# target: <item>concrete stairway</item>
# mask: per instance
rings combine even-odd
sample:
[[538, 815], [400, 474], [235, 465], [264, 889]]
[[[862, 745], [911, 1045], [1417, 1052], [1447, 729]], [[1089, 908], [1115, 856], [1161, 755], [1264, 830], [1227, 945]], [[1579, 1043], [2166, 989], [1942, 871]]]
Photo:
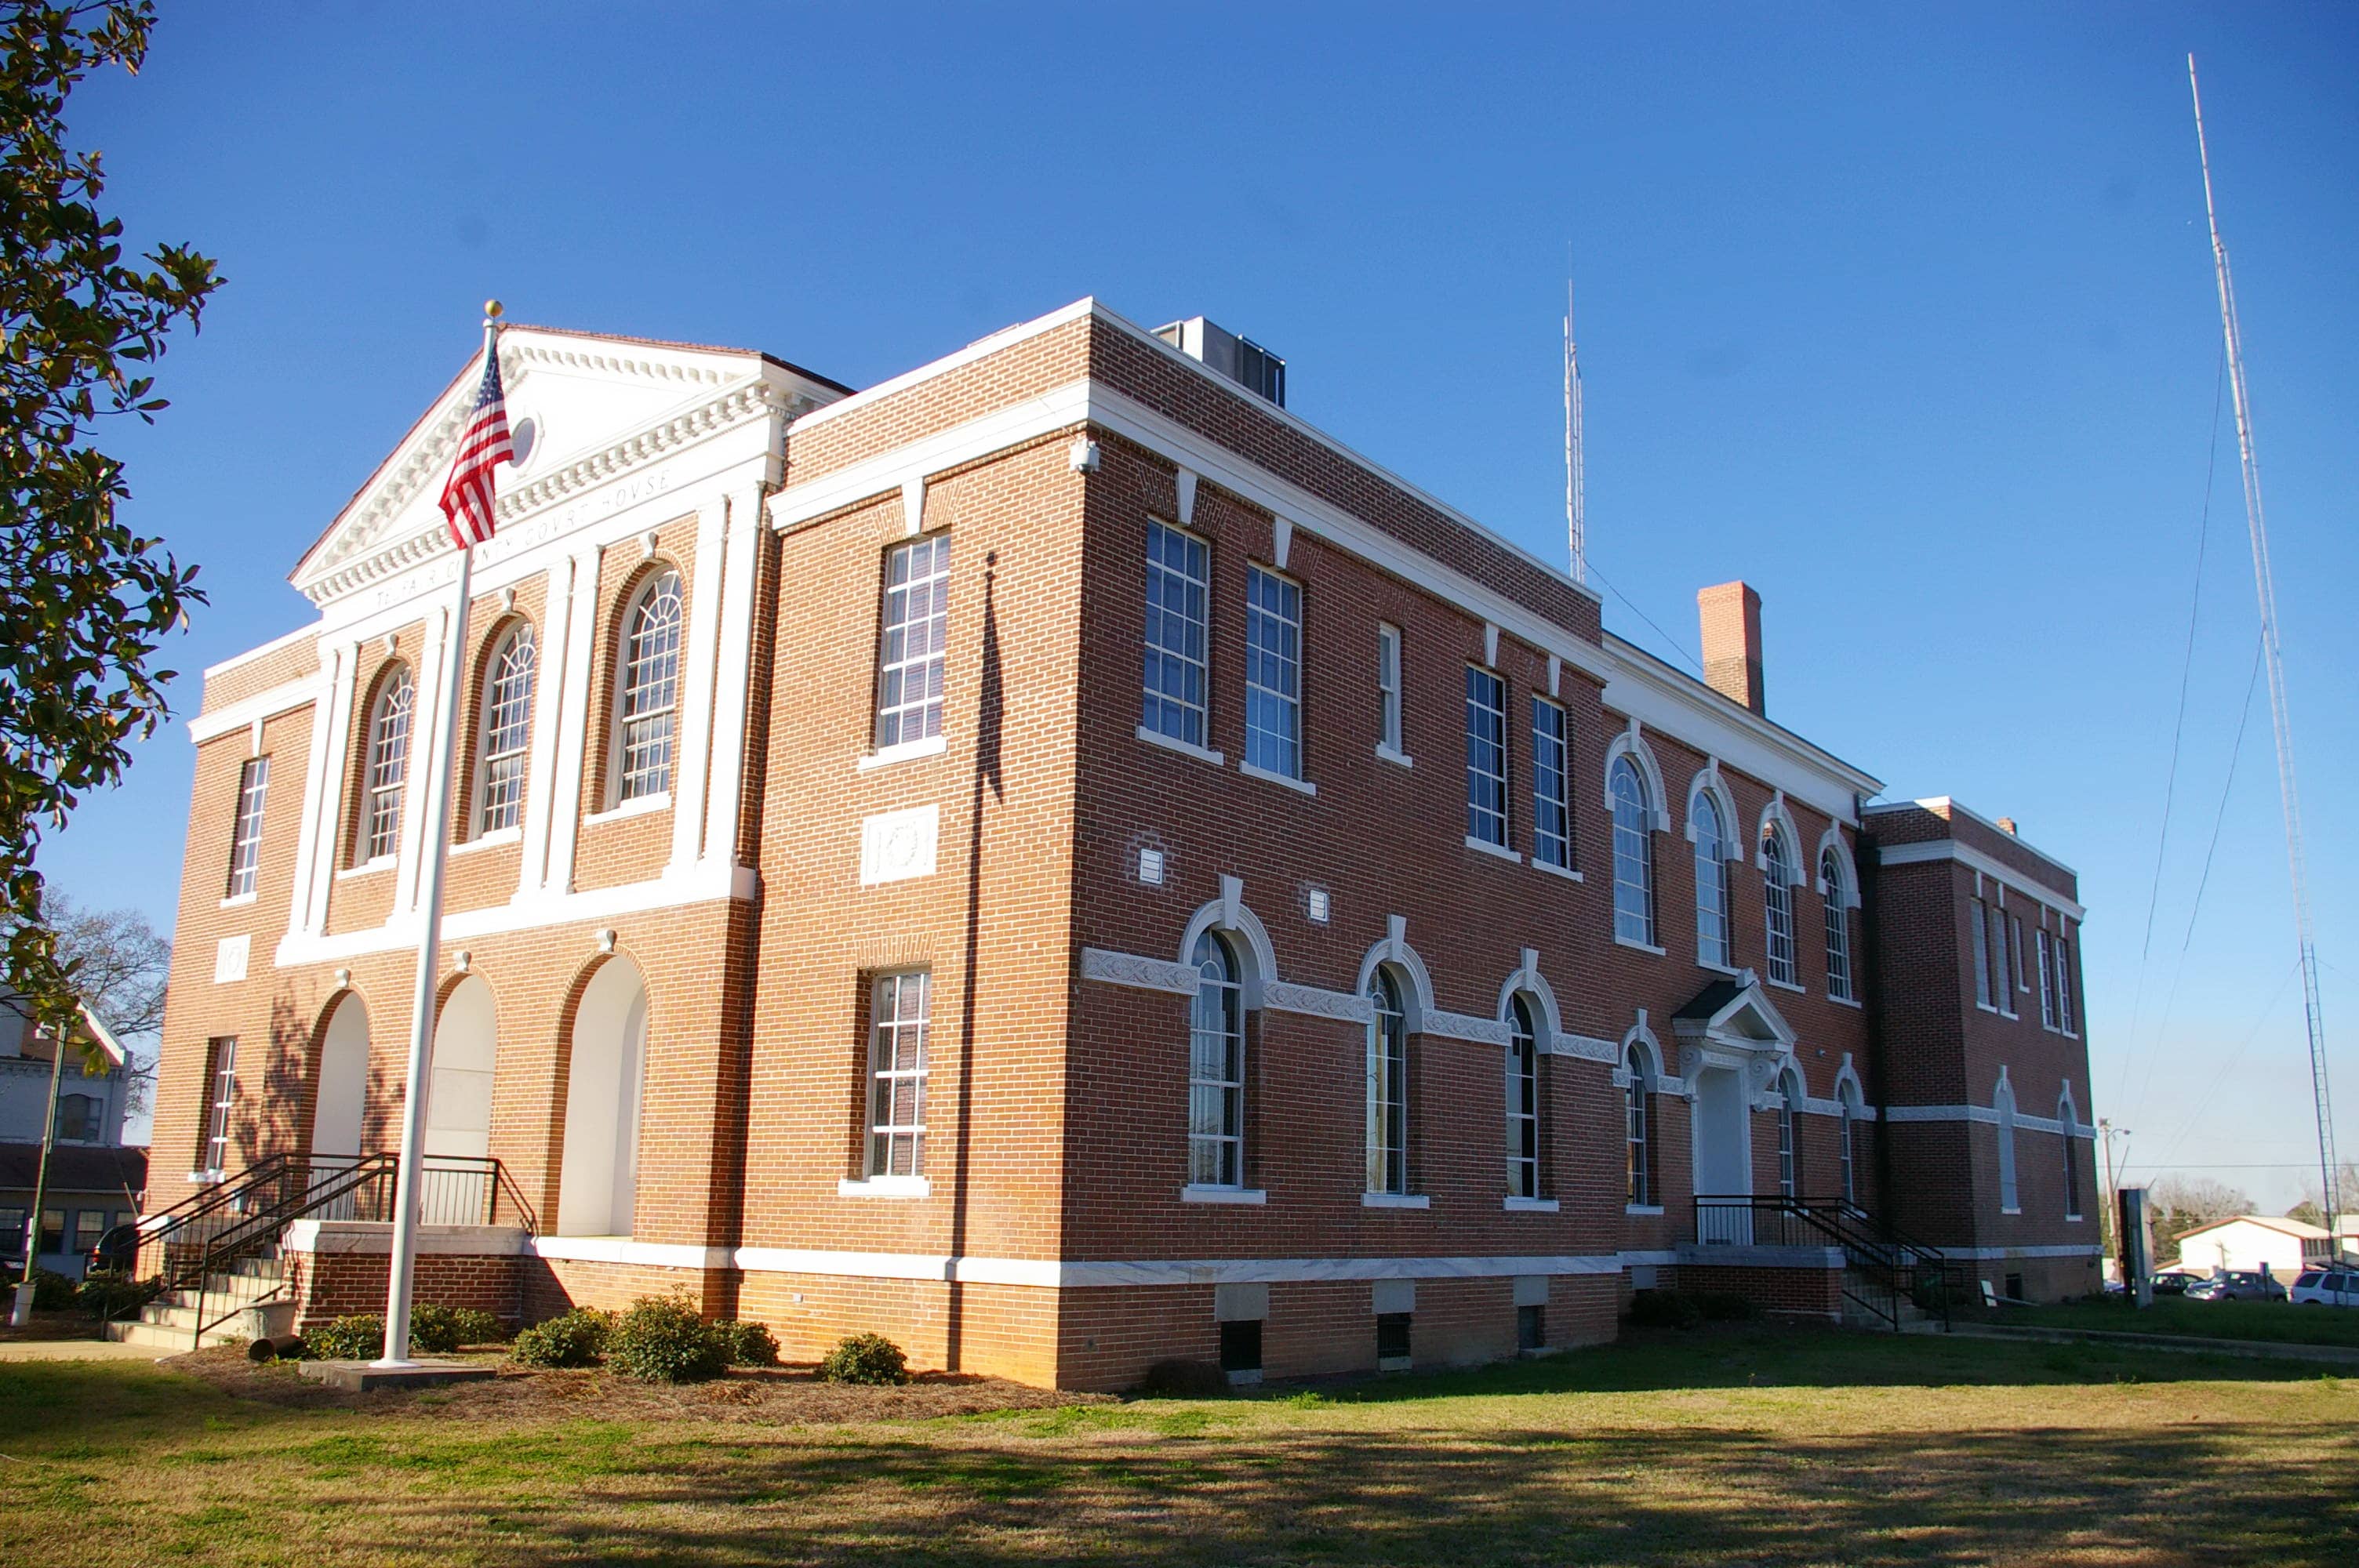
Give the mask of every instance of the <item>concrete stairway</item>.
[[[228, 1271], [209, 1275], [200, 1308], [199, 1292], [193, 1289], [168, 1291], [141, 1310], [136, 1319], [108, 1324], [108, 1337], [118, 1342], [182, 1350], [291, 1332], [295, 1306], [291, 1299], [264, 1301], [282, 1291], [283, 1265], [276, 1256], [244, 1260]], [[200, 1309], [206, 1325], [201, 1342], [197, 1339]]]
[[1934, 1334], [1944, 1332], [1941, 1321], [1923, 1311], [1904, 1295], [1896, 1302], [1897, 1325], [1883, 1314], [1862, 1304], [1854, 1295], [1870, 1301], [1882, 1300], [1882, 1286], [1852, 1271], [1846, 1274], [1846, 1294], [1843, 1307], [1843, 1321], [1846, 1325], [1902, 1333]]

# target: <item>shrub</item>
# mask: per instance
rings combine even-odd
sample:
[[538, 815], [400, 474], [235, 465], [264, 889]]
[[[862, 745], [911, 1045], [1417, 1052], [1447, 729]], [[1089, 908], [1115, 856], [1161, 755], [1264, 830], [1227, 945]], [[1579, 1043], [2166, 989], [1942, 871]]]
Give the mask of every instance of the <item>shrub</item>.
[[35, 1268], [33, 1274], [32, 1310], [47, 1312], [69, 1310], [76, 1303], [77, 1281], [67, 1276], [46, 1269]]
[[1712, 1322], [1742, 1321], [1751, 1319], [1756, 1315], [1756, 1307], [1751, 1299], [1738, 1292], [1723, 1291], [1704, 1291], [1694, 1293], [1694, 1300], [1704, 1319]]
[[1637, 1326], [1668, 1327], [1684, 1330], [1698, 1326], [1703, 1321], [1704, 1312], [1694, 1298], [1682, 1292], [1666, 1290], [1640, 1290], [1633, 1295], [1628, 1322]]
[[383, 1356], [386, 1325], [381, 1314], [342, 1315], [324, 1325], [314, 1325], [303, 1330], [304, 1357], [310, 1359], [368, 1360]]
[[576, 1308], [523, 1330], [516, 1336], [510, 1357], [521, 1365], [547, 1368], [577, 1368], [594, 1365], [604, 1349], [614, 1325], [614, 1314], [593, 1309]]
[[1960, 1303], [1942, 1281], [1936, 1278], [1919, 1278], [1911, 1290], [1911, 1300], [1919, 1310], [1930, 1314], [1939, 1314], [1946, 1308]]
[[651, 1382], [682, 1383], [706, 1380], [720, 1375], [727, 1367], [729, 1346], [684, 1298], [676, 1297], [641, 1297], [617, 1318], [606, 1342], [606, 1357], [612, 1368], [626, 1376]]
[[498, 1342], [506, 1337], [502, 1323], [492, 1314], [473, 1308], [455, 1308], [422, 1303], [413, 1307], [411, 1326], [412, 1345], [417, 1351], [431, 1354], [448, 1354], [466, 1346]]
[[711, 1325], [711, 1330], [722, 1345], [727, 1363], [733, 1366], [775, 1367], [779, 1364], [778, 1346], [775, 1337], [766, 1325], [749, 1321], [725, 1320]]
[[825, 1381], [853, 1384], [895, 1385], [908, 1381], [905, 1356], [900, 1347], [886, 1337], [874, 1333], [861, 1333], [845, 1337], [831, 1349], [820, 1364], [817, 1377]]
[[74, 1303], [94, 1318], [109, 1319], [130, 1316], [161, 1294], [165, 1287], [159, 1279], [136, 1281], [118, 1274], [96, 1273], [86, 1277], [74, 1292]]
[[1141, 1391], [1151, 1396], [1196, 1399], [1225, 1397], [1231, 1390], [1226, 1373], [1212, 1362], [1195, 1359], [1177, 1358], [1158, 1362], [1148, 1368], [1142, 1381]]

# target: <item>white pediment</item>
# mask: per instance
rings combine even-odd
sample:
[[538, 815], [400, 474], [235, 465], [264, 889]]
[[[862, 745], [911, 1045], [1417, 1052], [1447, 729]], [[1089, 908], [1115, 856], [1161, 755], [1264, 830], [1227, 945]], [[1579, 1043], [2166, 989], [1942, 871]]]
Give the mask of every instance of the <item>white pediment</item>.
[[1731, 989], [1731, 994], [1702, 1016], [1683, 1014], [1674, 1020], [1674, 1033], [1682, 1038], [1703, 1039], [1725, 1046], [1781, 1054], [1791, 1050], [1797, 1036], [1749, 969]]
[[[702, 436], [759, 419], [781, 420], [843, 395], [841, 389], [752, 351], [684, 346], [529, 327], [511, 327], [500, 334], [501, 368], [510, 429], [517, 434], [521, 461], [499, 474], [500, 511], [503, 523], [615, 476]], [[450, 549], [437, 499], [480, 380], [480, 353], [449, 384], [300, 561], [289, 580], [320, 603]]]

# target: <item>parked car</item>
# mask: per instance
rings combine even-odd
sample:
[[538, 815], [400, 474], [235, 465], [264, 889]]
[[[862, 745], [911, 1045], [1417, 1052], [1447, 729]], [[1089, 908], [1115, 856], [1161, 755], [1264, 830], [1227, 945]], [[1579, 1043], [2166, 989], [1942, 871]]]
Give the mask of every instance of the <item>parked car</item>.
[[2186, 1292], [2189, 1299], [2206, 1301], [2283, 1301], [2288, 1298], [2286, 1288], [2267, 1272], [2229, 1271], [2190, 1284]]
[[127, 1273], [134, 1268], [138, 1249], [138, 1227], [136, 1222], [117, 1225], [105, 1230], [85, 1257], [85, 1269], [88, 1273]]
[[2152, 1291], [2157, 1295], [2185, 1296], [2194, 1280], [2185, 1273], [2166, 1272], [2154, 1275], [2152, 1281]]
[[2322, 1304], [2359, 1307], [2359, 1271], [2333, 1271], [2312, 1270], [2299, 1275], [2292, 1288], [2290, 1299], [2295, 1304]]

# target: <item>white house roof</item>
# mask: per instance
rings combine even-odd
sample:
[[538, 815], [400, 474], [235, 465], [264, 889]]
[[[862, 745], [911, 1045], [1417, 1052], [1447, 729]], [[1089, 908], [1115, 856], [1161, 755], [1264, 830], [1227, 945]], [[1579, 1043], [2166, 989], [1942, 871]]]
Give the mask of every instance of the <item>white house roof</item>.
[[2322, 1227], [2306, 1222], [2280, 1217], [2243, 1215], [2231, 1217], [2201, 1226], [2182, 1234], [2180, 1242], [2213, 1230], [2238, 1224], [2250, 1224], [2306, 1240], [2330, 1240], [2330, 1233]]

